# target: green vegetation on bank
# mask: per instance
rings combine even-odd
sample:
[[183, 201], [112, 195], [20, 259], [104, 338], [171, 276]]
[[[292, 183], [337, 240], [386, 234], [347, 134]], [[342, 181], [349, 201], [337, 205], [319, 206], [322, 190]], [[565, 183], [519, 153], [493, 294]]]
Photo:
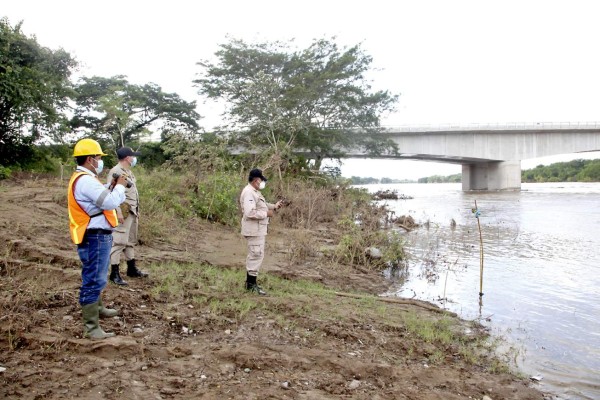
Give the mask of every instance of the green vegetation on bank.
[[540, 165], [532, 169], [522, 171], [522, 182], [600, 182], [600, 159], [590, 160], [577, 159], [572, 161], [555, 163], [546, 166]]
[[[244, 291], [239, 285], [245, 271], [202, 265], [169, 263], [150, 265], [155, 284], [151, 290], [151, 295], [155, 301], [173, 304], [187, 304], [196, 309], [203, 318], [185, 319], [174, 317], [171, 322], [175, 330], [202, 331], [204, 326], [223, 323], [243, 325], [250, 319], [263, 318], [273, 322], [271, 329], [279, 332], [279, 336], [300, 338], [308, 346], [318, 345], [331, 330], [331, 326], [351, 330], [356, 328], [356, 324], [372, 326], [378, 330], [395, 332], [405, 340], [405, 348], [400, 352], [398, 363], [418, 357], [422, 361], [422, 349], [427, 348], [426, 362], [432, 365], [442, 364], [449, 352], [469, 364], [478, 365], [490, 372], [507, 372], [508, 366], [497, 359], [487, 357], [494, 351], [484, 336], [468, 337], [463, 333], [465, 328], [458, 320], [437, 313], [425, 314], [412, 311], [399, 312], [399, 304], [382, 301], [379, 297], [367, 294], [356, 293], [351, 296], [338, 296], [335, 291], [317, 282], [299, 279], [295, 280], [283, 279], [270, 274], [262, 274], [262, 284], [271, 295], [259, 298]], [[349, 314], [353, 316], [351, 323], [346, 320]]]
[[462, 175], [460, 174], [452, 174], [454, 175], [445, 176], [435, 175], [418, 179], [418, 183], [457, 183], [461, 182], [461, 179]]
[[417, 181], [408, 179], [394, 179], [385, 177], [380, 179], [371, 177], [362, 177], [352, 176], [350, 179], [353, 185], [383, 184], [410, 183], [446, 183], [461, 182], [461, 174], [456, 174], [452, 175], [446, 176], [435, 175], [428, 177], [419, 178]]

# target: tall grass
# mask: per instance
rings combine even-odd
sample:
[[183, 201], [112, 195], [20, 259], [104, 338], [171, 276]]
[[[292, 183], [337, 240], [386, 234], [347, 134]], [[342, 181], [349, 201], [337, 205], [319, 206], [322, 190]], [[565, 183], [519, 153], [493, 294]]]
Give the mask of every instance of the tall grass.
[[[372, 204], [370, 196], [367, 192], [350, 188], [332, 180], [287, 177], [282, 182], [275, 178], [263, 192], [268, 202], [274, 203], [285, 198], [286, 207], [277, 212], [279, 223], [292, 230], [289, 236], [289, 263], [299, 263], [321, 251], [314, 231], [324, 226], [330, 227], [328, 240], [337, 242], [336, 251], [324, 251], [325, 255], [337, 263], [371, 266], [381, 268], [398, 264], [405, 258], [403, 241], [400, 236], [383, 230], [387, 213], [386, 209]], [[158, 170], [150, 172], [140, 168], [135, 171], [138, 181], [142, 219], [140, 226], [140, 238], [144, 241], [161, 240], [170, 241], [176, 230], [194, 220], [204, 220], [237, 228], [241, 219], [238, 201], [240, 192], [247, 183], [240, 172], [214, 171], [206, 175], [194, 174], [181, 170], [174, 172], [169, 169]], [[376, 260], [369, 258], [365, 251], [368, 247], [376, 247], [382, 250], [383, 258]]]

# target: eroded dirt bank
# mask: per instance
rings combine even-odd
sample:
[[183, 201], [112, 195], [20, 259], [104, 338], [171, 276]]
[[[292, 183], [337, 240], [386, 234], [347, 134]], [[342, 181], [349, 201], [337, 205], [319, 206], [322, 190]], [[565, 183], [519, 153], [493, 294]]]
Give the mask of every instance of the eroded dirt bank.
[[[244, 292], [241, 285], [225, 293], [200, 280], [195, 284], [186, 283], [186, 292], [179, 297], [165, 297], [155, 290], [171, 262], [209, 265], [241, 272], [246, 248], [236, 231], [197, 221], [173, 228], [169, 240], [156, 240], [139, 247], [140, 266], [152, 272], [149, 280], [132, 280], [126, 289], [110, 286], [105, 290], [104, 303], [121, 310], [121, 317], [101, 321], [105, 330], [116, 332], [118, 337], [96, 342], [81, 339], [81, 315], [77, 300], [80, 277], [77, 254], [68, 237], [64, 193], [66, 185], [58, 181], [32, 180], [0, 184], [0, 366], [7, 369], [0, 373], [0, 398], [166, 399], [170, 398], [249, 399], [448, 399], [483, 398], [484, 394], [493, 399], [544, 399], [543, 394], [513, 376], [490, 368], [494, 361], [486, 357], [474, 362], [454, 346], [428, 342], [410, 332], [403, 321], [406, 314], [415, 315], [420, 319], [436, 321], [442, 315], [419, 305], [381, 303], [331, 295], [333, 291], [381, 293], [386, 284], [376, 272], [326, 268], [317, 257], [295, 265], [286, 254], [286, 233], [274, 223], [264, 268], [270, 275], [293, 281], [302, 278], [322, 283], [333, 290], [322, 296], [303, 295], [302, 291], [280, 291], [271, 296], [258, 299]], [[218, 307], [229, 302], [257, 304], [261, 304], [242, 315]], [[327, 226], [314, 233], [327, 243]], [[455, 328], [465, 332], [466, 324], [457, 323]], [[476, 340], [465, 334], [463, 341]]]

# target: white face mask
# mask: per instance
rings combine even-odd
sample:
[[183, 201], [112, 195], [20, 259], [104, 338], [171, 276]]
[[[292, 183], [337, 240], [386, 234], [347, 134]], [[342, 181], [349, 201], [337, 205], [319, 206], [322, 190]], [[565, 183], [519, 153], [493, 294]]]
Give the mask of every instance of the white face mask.
[[131, 167], [134, 167], [137, 163], [137, 157], [132, 157]]
[[261, 181], [259, 185], [259, 189], [261, 190], [265, 188], [266, 184], [266, 182], [265, 181]]
[[98, 175], [102, 172], [104, 165], [103, 160], [96, 160], [97, 164], [95, 167], [96, 173], [96, 175]]

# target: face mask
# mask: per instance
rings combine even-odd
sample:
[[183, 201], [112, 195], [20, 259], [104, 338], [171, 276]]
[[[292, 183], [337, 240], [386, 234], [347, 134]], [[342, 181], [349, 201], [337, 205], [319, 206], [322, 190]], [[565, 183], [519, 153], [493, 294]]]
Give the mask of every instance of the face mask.
[[131, 164], [131, 167], [134, 167], [137, 163], [137, 157], [133, 157]]
[[104, 164], [103, 165], [103, 160], [96, 160], [97, 164], [95, 167], [96, 171], [96, 175], [98, 175], [102, 172]]
[[265, 188], [266, 184], [266, 182], [265, 181], [261, 181], [259, 185], [259, 189], [261, 190]]

